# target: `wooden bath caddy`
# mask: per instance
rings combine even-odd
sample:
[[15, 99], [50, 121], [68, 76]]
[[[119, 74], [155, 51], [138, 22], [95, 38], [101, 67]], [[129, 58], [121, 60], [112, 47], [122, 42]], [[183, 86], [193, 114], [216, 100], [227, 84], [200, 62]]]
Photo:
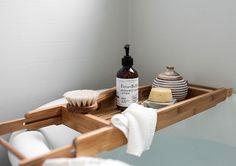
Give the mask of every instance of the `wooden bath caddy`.
[[[47, 158], [66, 157], [93, 156], [101, 152], [108, 151], [118, 147], [127, 143], [126, 139], [122, 132], [113, 126], [111, 124], [110, 120], [112, 116], [120, 112], [116, 107], [116, 102], [115, 87], [109, 90], [102, 93], [98, 100], [99, 105], [98, 110], [93, 111], [88, 114], [84, 114], [72, 113], [67, 110], [66, 105], [62, 105], [40, 110], [39, 109], [26, 113], [24, 118], [0, 123], [0, 135], [2, 135], [23, 129], [32, 130], [36, 130], [46, 126], [63, 124], [84, 134], [74, 139], [72, 144], [52, 151], [46, 154], [33, 158], [27, 158], [3, 139], [0, 138], [0, 143], [7, 149], [20, 159], [20, 166], [37, 165], [41, 165]], [[157, 113], [158, 117], [156, 128], [158, 130], [188, 118], [205, 110], [214, 106], [218, 103], [224, 101], [227, 97], [232, 95], [232, 89], [220, 88], [214, 88], [195, 85], [189, 85], [189, 91], [186, 100], [176, 103], [176, 104], [159, 109]], [[147, 99], [152, 86], [143, 86], [139, 88], [139, 101], [141, 102]]]

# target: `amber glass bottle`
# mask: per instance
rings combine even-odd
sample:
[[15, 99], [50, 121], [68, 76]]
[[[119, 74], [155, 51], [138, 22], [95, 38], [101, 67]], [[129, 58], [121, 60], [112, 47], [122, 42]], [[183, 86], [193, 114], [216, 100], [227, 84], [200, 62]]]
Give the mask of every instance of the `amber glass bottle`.
[[122, 65], [123, 67], [117, 72], [116, 79], [116, 88], [117, 106], [119, 110], [124, 111], [130, 104], [134, 103], [138, 103], [138, 94], [139, 80], [137, 71], [132, 67], [133, 65], [133, 59], [129, 54], [129, 48], [130, 46], [128, 44], [124, 46], [126, 54], [122, 59]]

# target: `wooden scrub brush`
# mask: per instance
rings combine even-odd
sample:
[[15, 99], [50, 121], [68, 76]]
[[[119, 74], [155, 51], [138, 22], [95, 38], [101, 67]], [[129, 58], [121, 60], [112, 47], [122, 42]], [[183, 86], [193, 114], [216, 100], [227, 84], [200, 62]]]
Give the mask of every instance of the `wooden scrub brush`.
[[63, 95], [66, 100], [68, 101], [67, 108], [69, 111], [74, 112], [80, 113], [84, 114], [97, 109], [98, 107], [97, 99], [99, 95], [99, 93], [95, 91], [91, 90], [78, 90], [74, 91], [70, 91], [66, 93]]

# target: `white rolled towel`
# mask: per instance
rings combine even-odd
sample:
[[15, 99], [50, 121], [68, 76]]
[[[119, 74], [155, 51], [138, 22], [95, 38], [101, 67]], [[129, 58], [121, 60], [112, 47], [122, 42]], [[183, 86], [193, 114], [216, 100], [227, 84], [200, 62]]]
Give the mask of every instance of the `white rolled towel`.
[[78, 158], [66, 158], [50, 159], [45, 161], [43, 165], [44, 166], [130, 166], [127, 164], [117, 160], [105, 159], [89, 157], [80, 157]]
[[49, 144], [52, 149], [56, 149], [70, 144], [73, 142], [73, 139], [81, 135], [80, 133], [75, 130], [72, 129], [64, 125], [53, 125], [45, 127], [44, 127], [38, 130], [45, 136], [45, 138]]
[[151, 108], [147, 108], [141, 105], [134, 103], [133, 102], [126, 110], [120, 114], [114, 115], [111, 120], [112, 124], [123, 132], [126, 137], [128, 141], [127, 149], [127, 153], [137, 156], [142, 156], [140, 155], [144, 152], [143, 151], [149, 150], [154, 136], [157, 120], [157, 112], [156, 110]]
[[[34, 157], [50, 152], [50, 150], [48, 146], [48, 144], [44, 136], [40, 132], [36, 131], [21, 131], [19, 132], [15, 132], [15, 133], [11, 135], [9, 142], [9, 143], [25, 156], [25, 157], [30, 158]], [[17, 166], [19, 165], [19, 161], [14, 155], [9, 152], [8, 153], [9, 159], [11, 162], [12, 166]]]

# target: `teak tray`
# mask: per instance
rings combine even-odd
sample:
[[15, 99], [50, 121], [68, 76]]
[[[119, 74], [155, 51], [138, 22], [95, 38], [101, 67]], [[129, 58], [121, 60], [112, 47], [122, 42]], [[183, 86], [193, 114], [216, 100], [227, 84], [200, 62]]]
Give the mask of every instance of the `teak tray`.
[[[84, 134], [74, 139], [72, 144], [52, 151], [46, 154], [33, 158], [27, 158], [3, 139], [0, 137], [0, 143], [18, 158], [20, 159], [20, 166], [41, 165], [47, 158], [66, 157], [93, 156], [101, 152], [108, 151], [118, 147], [127, 143], [127, 141], [123, 133], [113, 126], [110, 121], [111, 117], [116, 114], [121, 112], [116, 108], [116, 101], [115, 88], [111, 89], [106, 91], [101, 94], [98, 100], [99, 105], [99, 109], [88, 114], [84, 114], [72, 113], [67, 110], [66, 105], [61, 105], [41, 110], [39, 109], [26, 113], [24, 118], [0, 123], [0, 135], [2, 135], [24, 129], [31, 130], [35, 130], [46, 126], [63, 124]], [[189, 91], [186, 100], [176, 103], [176, 104], [159, 109], [157, 113], [158, 117], [156, 128], [156, 131], [166, 127], [195, 115], [209, 108], [213, 107], [218, 103], [224, 101], [227, 97], [232, 95], [232, 89], [220, 88], [214, 88], [196, 85], [189, 85]], [[152, 86], [143, 86], [139, 88], [139, 99], [140, 103], [147, 99]]]

